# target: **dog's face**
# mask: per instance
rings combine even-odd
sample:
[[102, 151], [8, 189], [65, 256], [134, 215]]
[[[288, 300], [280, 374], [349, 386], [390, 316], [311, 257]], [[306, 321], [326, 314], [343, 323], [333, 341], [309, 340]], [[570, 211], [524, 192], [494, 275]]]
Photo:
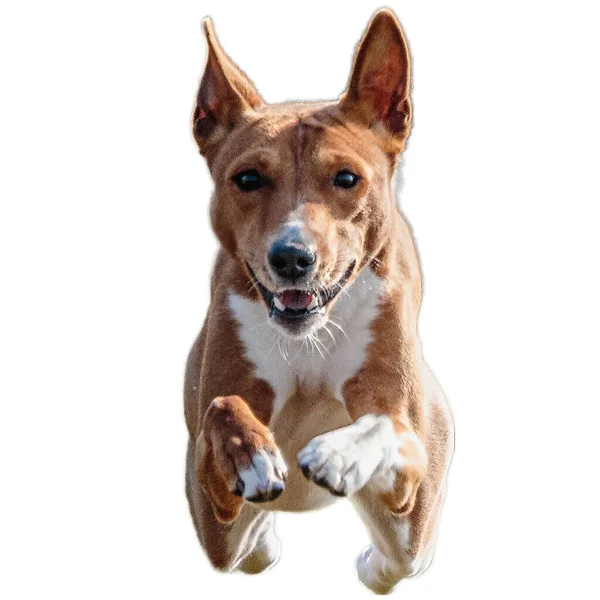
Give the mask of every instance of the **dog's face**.
[[409, 51], [398, 23], [390, 11], [380, 11], [372, 20], [357, 53], [349, 87], [339, 101], [329, 103], [266, 105], [250, 82], [228, 58], [217, 43], [210, 22], [205, 23], [209, 52], [194, 114], [193, 131], [201, 151], [207, 159], [215, 187], [211, 210], [212, 225], [222, 245], [240, 260], [267, 305], [271, 322], [289, 336], [301, 337], [324, 325], [338, 296], [362, 268], [376, 258], [386, 240], [387, 228], [395, 202], [389, 186], [397, 155], [403, 149], [411, 124]]

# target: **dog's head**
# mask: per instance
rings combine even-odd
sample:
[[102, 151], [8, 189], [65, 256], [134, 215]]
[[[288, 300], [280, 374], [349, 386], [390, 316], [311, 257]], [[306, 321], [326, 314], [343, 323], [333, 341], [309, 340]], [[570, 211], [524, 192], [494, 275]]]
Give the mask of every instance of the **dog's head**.
[[398, 154], [404, 149], [411, 122], [409, 50], [399, 23], [389, 9], [376, 12], [358, 48], [347, 90], [337, 102], [321, 103], [266, 105], [246, 75], [223, 53], [209, 20], [203, 22], [209, 53], [193, 116], [193, 132], [201, 153], [205, 156], [216, 187], [211, 206], [212, 225], [223, 247], [242, 263], [269, 308], [271, 322], [293, 337], [301, 337], [326, 323], [328, 315], [340, 292], [353, 281], [359, 271], [376, 259], [385, 246], [395, 205], [390, 183]]

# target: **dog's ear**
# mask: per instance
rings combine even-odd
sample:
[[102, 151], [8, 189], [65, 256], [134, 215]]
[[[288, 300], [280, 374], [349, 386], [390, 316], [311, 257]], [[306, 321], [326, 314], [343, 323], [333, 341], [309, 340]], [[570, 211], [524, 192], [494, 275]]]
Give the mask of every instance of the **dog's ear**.
[[340, 99], [341, 109], [350, 116], [371, 128], [384, 139], [386, 150], [394, 155], [403, 150], [410, 130], [411, 118], [410, 88], [411, 84], [411, 65], [409, 49], [401, 27], [393, 12], [388, 9], [381, 9], [374, 14], [357, 48], [352, 71], [347, 89]]
[[201, 153], [206, 155], [223, 136], [250, 111], [263, 104], [263, 100], [251, 82], [226, 54], [220, 45], [215, 34], [211, 19], [208, 17], [203, 20], [203, 29], [207, 44], [207, 58], [197, 97], [197, 101], [192, 120], [193, 133]]

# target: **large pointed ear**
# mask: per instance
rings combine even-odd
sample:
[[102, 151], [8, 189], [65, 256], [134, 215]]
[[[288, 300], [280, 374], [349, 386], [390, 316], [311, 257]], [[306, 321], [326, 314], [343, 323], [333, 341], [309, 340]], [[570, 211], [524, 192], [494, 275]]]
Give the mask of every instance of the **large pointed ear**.
[[411, 65], [409, 49], [401, 27], [393, 12], [388, 9], [381, 9], [374, 14], [359, 45], [356, 53], [348, 87], [340, 100], [342, 110], [358, 121], [371, 128], [384, 139], [387, 152], [394, 155], [403, 150], [410, 130], [411, 118], [410, 88], [411, 84]]
[[251, 82], [224, 52], [216, 37], [211, 19], [208, 17], [203, 20], [203, 29], [207, 44], [207, 58], [197, 97], [197, 101], [192, 120], [193, 133], [201, 153], [206, 155], [223, 136], [250, 111], [263, 104], [263, 100]]

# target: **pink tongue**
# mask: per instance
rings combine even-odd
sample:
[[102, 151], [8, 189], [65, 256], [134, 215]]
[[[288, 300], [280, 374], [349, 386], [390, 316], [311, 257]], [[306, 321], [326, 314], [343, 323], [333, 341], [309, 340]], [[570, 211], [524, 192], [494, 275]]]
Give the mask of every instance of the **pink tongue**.
[[300, 290], [286, 290], [278, 295], [278, 298], [285, 308], [296, 310], [306, 309], [311, 303], [313, 298], [310, 293]]

